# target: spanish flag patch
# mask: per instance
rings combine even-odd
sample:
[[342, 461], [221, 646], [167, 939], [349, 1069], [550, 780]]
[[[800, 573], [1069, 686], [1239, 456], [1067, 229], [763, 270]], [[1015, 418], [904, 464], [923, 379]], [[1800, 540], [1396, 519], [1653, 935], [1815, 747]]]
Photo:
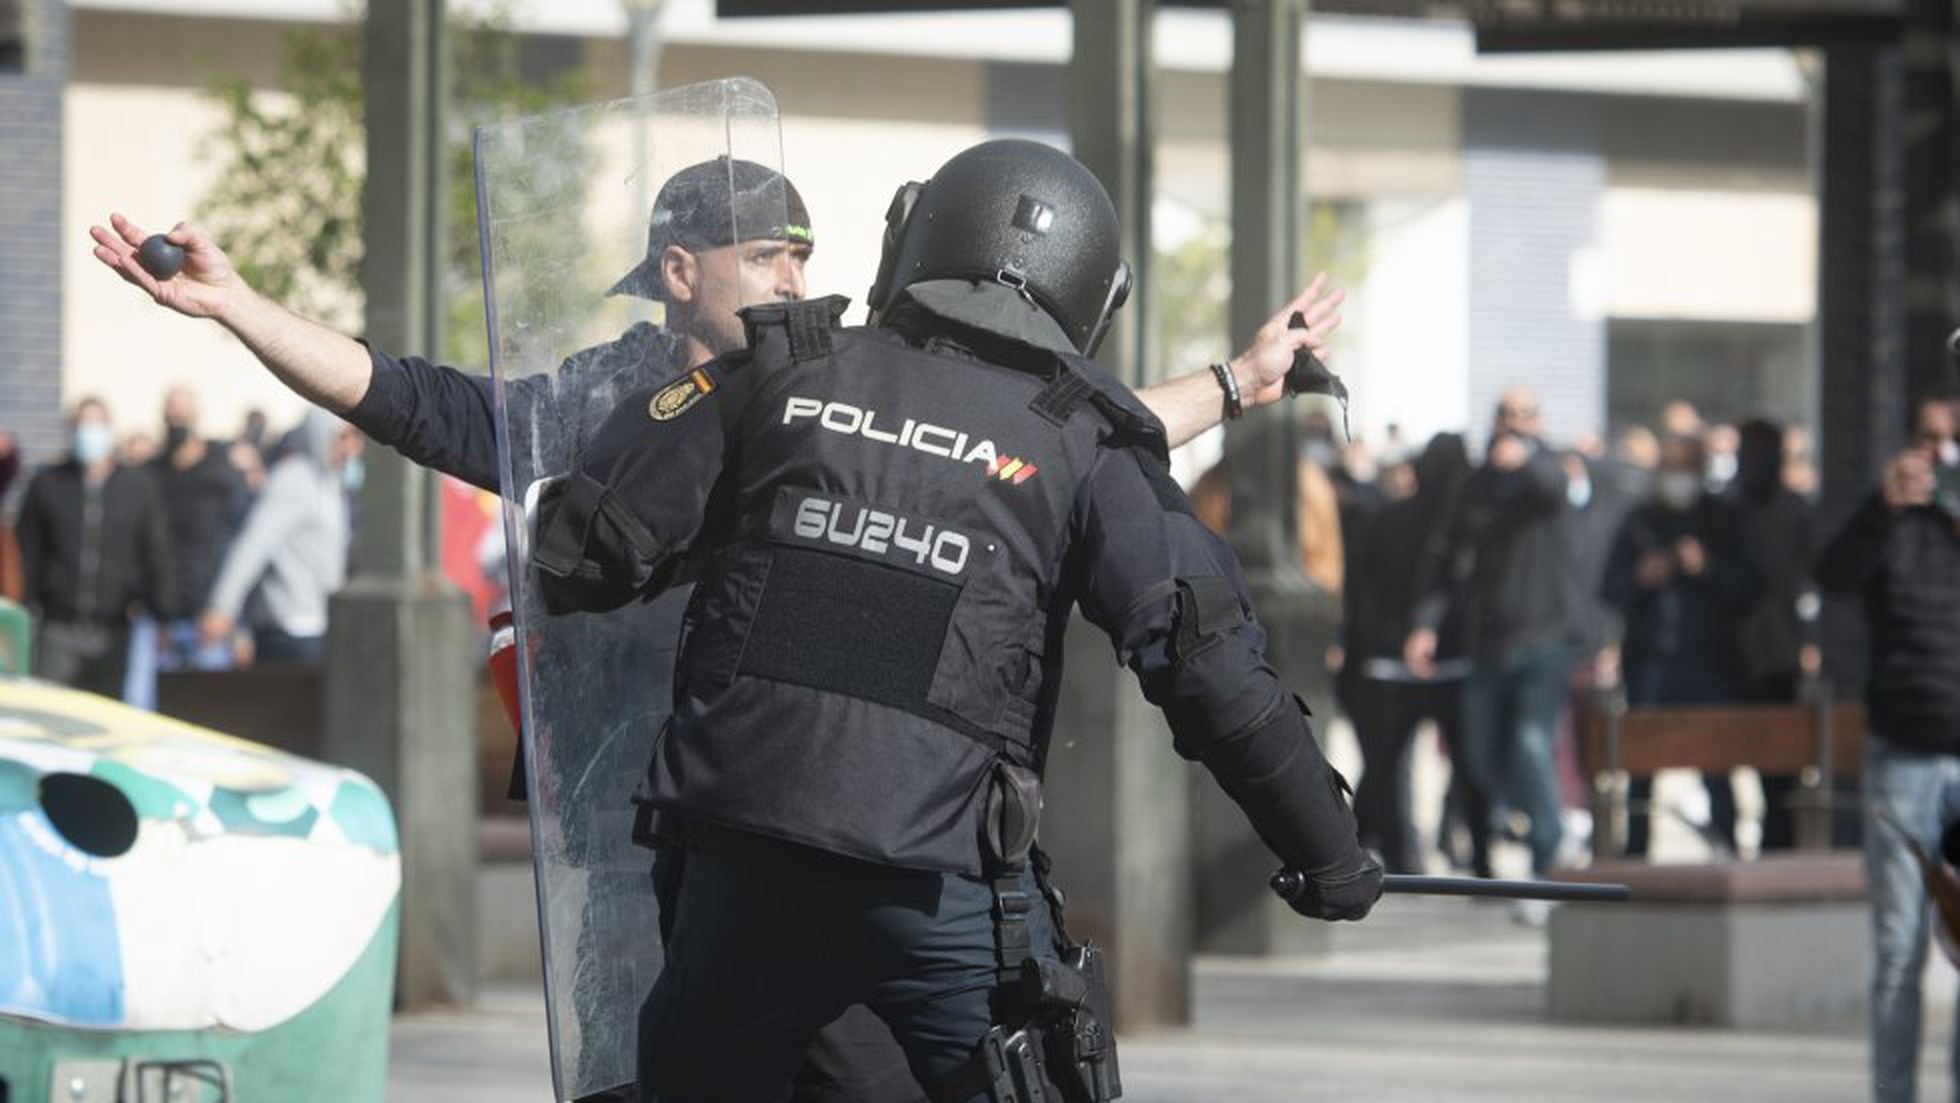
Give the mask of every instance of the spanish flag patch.
[[704, 370], [695, 369], [670, 383], [655, 393], [649, 404], [649, 416], [657, 421], [673, 420], [715, 389], [714, 381]]

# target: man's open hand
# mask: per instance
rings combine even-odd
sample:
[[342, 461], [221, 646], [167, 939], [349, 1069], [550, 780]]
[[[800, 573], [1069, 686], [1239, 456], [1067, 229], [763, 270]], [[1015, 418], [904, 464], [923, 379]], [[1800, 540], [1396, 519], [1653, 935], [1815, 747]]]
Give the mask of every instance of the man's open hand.
[[[1228, 365], [1239, 383], [1246, 409], [1267, 404], [1283, 398], [1286, 374], [1293, 367], [1295, 352], [1304, 347], [1324, 362], [1328, 357], [1328, 339], [1342, 323], [1340, 308], [1345, 298], [1345, 291], [1330, 287], [1326, 273], [1320, 273], [1296, 298], [1285, 305], [1257, 330], [1251, 345]], [[1297, 311], [1307, 323], [1304, 329], [1290, 328], [1291, 317]]]
[[165, 236], [186, 251], [183, 269], [169, 280], [158, 280], [139, 264], [136, 253], [148, 234], [121, 214], [111, 214], [109, 228], [97, 225], [90, 228], [96, 258], [130, 283], [147, 293], [155, 302], [190, 317], [220, 317], [235, 298], [247, 290], [221, 249], [205, 234], [188, 223], [180, 222]]

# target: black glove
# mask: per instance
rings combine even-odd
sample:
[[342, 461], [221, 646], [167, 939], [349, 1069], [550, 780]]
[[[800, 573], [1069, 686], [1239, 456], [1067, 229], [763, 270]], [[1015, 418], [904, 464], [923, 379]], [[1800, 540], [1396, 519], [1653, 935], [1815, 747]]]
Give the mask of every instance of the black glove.
[[1300, 915], [1323, 920], [1359, 920], [1365, 917], [1382, 894], [1385, 868], [1372, 851], [1361, 851], [1358, 863], [1319, 874], [1312, 874], [1294, 870], [1282, 870], [1273, 878], [1273, 888]]

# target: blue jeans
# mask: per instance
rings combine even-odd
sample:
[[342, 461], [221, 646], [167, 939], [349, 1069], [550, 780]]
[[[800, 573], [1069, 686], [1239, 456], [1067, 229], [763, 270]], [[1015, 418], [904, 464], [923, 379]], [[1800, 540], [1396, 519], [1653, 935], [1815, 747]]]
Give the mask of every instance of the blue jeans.
[[[1938, 854], [1942, 827], [1960, 814], [1960, 757], [1918, 751], [1893, 743], [1874, 733], [1868, 738], [1864, 767], [1865, 851], [1869, 898], [1872, 910], [1874, 963], [1870, 1003], [1872, 1099], [1885, 1103], [1914, 1100], [1921, 1031], [1921, 981], [1932, 923], [1921, 868], [1901, 832], [1906, 832], [1930, 854]], [[1951, 1057], [1956, 1074], [1960, 1076], [1960, 1032], [1956, 1032]]]
[[1472, 782], [1495, 804], [1502, 803], [1526, 813], [1530, 820], [1529, 843], [1534, 874], [1541, 874], [1554, 864], [1563, 832], [1554, 747], [1560, 713], [1567, 700], [1572, 651], [1565, 644], [1556, 642], [1518, 649], [1498, 659], [1474, 662], [1462, 689], [1461, 761]]
[[[977, 878], [883, 866], [759, 836], [692, 826], [664, 968], [640, 1011], [639, 1073], [642, 1099], [782, 1101], [819, 1030], [861, 1003], [889, 1026], [919, 1083], [930, 1085], [958, 1069], [994, 1022], [995, 955], [991, 884]], [[1028, 928], [1036, 954], [1055, 957], [1053, 926], [1037, 892]]]

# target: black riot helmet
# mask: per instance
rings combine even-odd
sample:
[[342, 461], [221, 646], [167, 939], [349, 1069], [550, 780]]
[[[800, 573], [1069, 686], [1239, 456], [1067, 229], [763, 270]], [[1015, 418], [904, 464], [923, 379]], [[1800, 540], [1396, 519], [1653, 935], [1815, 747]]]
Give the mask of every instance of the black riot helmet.
[[[888, 309], [900, 293], [910, 290], [923, 302], [932, 285], [954, 282], [1007, 287], [1039, 310], [1040, 328], [1048, 330], [1085, 355], [1093, 354], [1113, 314], [1127, 298], [1132, 275], [1120, 256], [1120, 231], [1114, 205], [1093, 173], [1065, 153], [1035, 141], [1005, 139], [980, 143], [952, 157], [927, 183], [901, 186], [887, 214], [887, 227], [878, 277], [867, 297], [874, 318]], [[1025, 327], [1009, 336], [1026, 336]]]

